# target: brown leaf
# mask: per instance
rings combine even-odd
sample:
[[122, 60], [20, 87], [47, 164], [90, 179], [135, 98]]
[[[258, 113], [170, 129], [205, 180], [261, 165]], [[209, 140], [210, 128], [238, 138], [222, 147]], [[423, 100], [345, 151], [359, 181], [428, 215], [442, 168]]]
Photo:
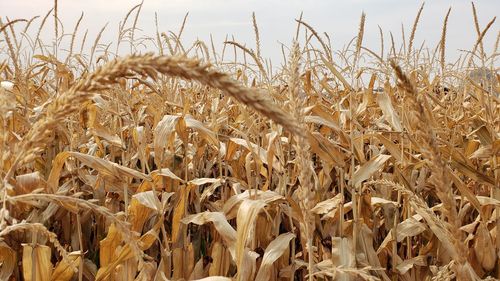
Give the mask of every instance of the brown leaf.
[[181, 116], [165, 115], [162, 119], [156, 126], [154, 130], [154, 135], [153, 133], [154, 139], [153, 144], [155, 156], [155, 162], [158, 167], [162, 167], [162, 165], [164, 158], [164, 152], [166, 148], [173, 146], [174, 140], [175, 135], [173, 134], [176, 130], [176, 128], [178, 121]]
[[[230, 141], [249, 150], [252, 149], [253, 153], [254, 153], [258, 156], [260, 161], [265, 164], [268, 165], [268, 158], [267, 151], [263, 148], [251, 142], [247, 142], [246, 140], [238, 138], [230, 138]], [[272, 164], [274, 169], [275, 169], [279, 172], [283, 172], [283, 167], [276, 157], [273, 158], [273, 162]]]
[[327, 213], [331, 211], [332, 209], [337, 208], [340, 203], [341, 203], [342, 195], [343, 194], [338, 194], [332, 198], [323, 201], [318, 203], [311, 211], [312, 212], [316, 214], [322, 215]]
[[[32, 244], [23, 244], [23, 256], [22, 260], [23, 272], [23, 276], [24, 280], [29, 281], [50, 281], [52, 273], [53, 267], [51, 260], [51, 248], [47, 246], [43, 245], [36, 245], [33, 248]], [[32, 280], [33, 275], [36, 279]]]
[[62, 259], [56, 266], [51, 276], [51, 281], [67, 281], [71, 280], [71, 279], [75, 273], [73, 268], [78, 268], [79, 263], [80, 265], [81, 257], [81, 252], [79, 251], [73, 251], [75, 252], [68, 253], [68, 256], [69, 260], [65, 259]]
[[222, 237], [234, 260], [236, 260], [236, 255], [235, 246], [237, 237], [236, 232], [228, 222], [226, 218], [222, 212], [212, 212], [206, 211], [201, 213], [195, 214], [185, 217], [181, 222], [185, 224], [192, 223], [199, 225], [202, 225], [212, 221], [216, 229]]
[[308, 133], [308, 140], [311, 147], [312, 152], [318, 154], [322, 160], [328, 161], [330, 163], [340, 167], [344, 167], [345, 165], [344, 159], [344, 155], [339, 147], [323, 136], [320, 133], [314, 132], [312, 133]]
[[216, 134], [212, 131], [205, 127], [203, 123], [195, 119], [191, 116], [186, 114], [185, 118], [186, 126], [196, 131], [205, 139], [216, 147], [218, 148], [220, 145], [220, 143], [217, 138]]
[[[228, 219], [233, 219], [236, 215], [239, 206], [242, 202], [250, 197], [250, 191], [246, 190], [245, 192], [235, 195], [228, 199], [224, 205], [223, 211]], [[273, 204], [282, 202], [286, 199], [279, 194], [275, 192], [270, 190], [266, 191], [256, 190], [252, 190], [252, 199], [255, 194], [255, 199], [261, 200], [267, 204]]]
[[284, 233], [275, 238], [267, 247], [264, 253], [261, 265], [257, 274], [254, 280], [271, 280], [271, 269], [275, 261], [288, 249], [290, 241], [296, 236], [292, 233]]
[[480, 222], [479, 226], [478, 226], [474, 240], [474, 247], [475, 255], [478, 260], [485, 271], [491, 271], [495, 266], [497, 258], [495, 247], [489, 232], [484, 222]]
[[[336, 237], [332, 239], [332, 259], [331, 259], [333, 267], [351, 268], [355, 267], [356, 263], [352, 241], [352, 239], [346, 238]], [[338, 280], [345, 281], [351, 280], [347, 274], [343, 272], [338, 272]]]
[[427, 257], [423, 255], [421, 255], [404, 261], [396, 266], [396, 268], [400, 274], [406, 274], [406, 272], [415, 266], [426, 266], [426, 261]]
[[16, 176], [16, 193], [17, 195], [22, 194], [26, 194], [31, 192], [36, 189], [42, 188], [46, 189], [46, 183], [43, 179], [39, 171], [31, 173]]
[[380, 169], [387, 160], [391, 158], [391, 157], [392, 156], [388, 155], [381, 154], [367, 162], [361, 167], [356, 171], [355, 171], [351, 181], [353, 186], [357, 186], [363, 182], [364, 181], [370, 178], [374, 173]]
[[134, 194], [132, 198], [136, 200], [143, 205], [158, 212], [162, 209], [161, 203], [154, 192], [151, 190], [152, 191], [147, 191]]
[[180, 182], [184, 182], [184, 180], [183, 180], [177, 176], [168, 168], [162, 168], [162, 169], [158, 171], [154, 171], [150, 173], [154, 176], [152, 177], [159, 176], [166, 177]]
[[255, 268], [250, 266], [245, 262], [248, 260], [254, 260], [257, 256], [252, 255], [248, 256], [246, 248], [248, 243], [254, 239], [253, 234], [257, 217], [262, 209], [267, 205], [264, 201], [260, 200], [245, 199], [240, 205], [237, 215], [236, 222], [238, 226], [237, 231], [237, 236], [235, 248], [236, 248], [236, 262], [238, 270], [238, 275], [241, 280], [250, 280]]
[[17, 262], [16, 253], [16, 252], [9, 247], [5, 242], [1, 241], [0, 242], [0, 280], [9, 280], [9, 278], [13, 272]]
[[384, 91], [385, 92], [378, 93], [377, 96], [377, 102], [383, 113], [383, 116], [385, 119], [392, 127], [396, 132], [400, 132], [403, 130], [400, 119], [391, 102], [391, 100], [388, 94]]

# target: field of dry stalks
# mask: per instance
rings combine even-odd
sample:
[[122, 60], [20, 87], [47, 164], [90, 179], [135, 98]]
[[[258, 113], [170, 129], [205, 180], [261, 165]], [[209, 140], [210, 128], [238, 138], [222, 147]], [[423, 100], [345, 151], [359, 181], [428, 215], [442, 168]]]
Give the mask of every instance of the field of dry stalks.
[[[215, 50], [213, 42], [181, 43], [182, 28], [177, 32], [154, 31], [149, 39], [156, 46], [147, 54], [134, 53], [136, 24], [141, 6], [136, 6], [124, 17], [116, 45], [130, 45], [131, 54], [117, 56], [96, 37], [89, 53], [79, 53], [86, 41], [77, 42], [81, 17], [69, 37], [62, 34], [56, 6], [44, 17], [27, 20], [1, 20], [0, 34], [0, 280], [215, 280], [492, 280], [500, 277], [500, 123], [499, 76], [496, 72], [499, 38], [493, 19], [484, 27], [479, 26], [474, 6], [471, 13], [476, 20], [477, 42], [456, 62], [445, 61], [447, 16], [443, 19], [442, 38], [436, 48], [414, 45], [421, 8], [407, 38], [381, 37], [381, 50], [376, 51], [363, 47], [365, 14], [361, 16], [358, 35], [344, 50], [333, 51], [328, 37], [315, 31], [302, 16], [298, 19], [295, 40], [283, 48], [284, 64], [276, 71], [261, 55], [258, 25], [254, 15], [255, 42], [252, 46], [226, 40], [224, 50]], [[46, 22], [55, 20], [54, 42], [47, 44], [39, 36]], [[491, 55], [486, 53], [482, 41], [485, 36], [497, 37]]]

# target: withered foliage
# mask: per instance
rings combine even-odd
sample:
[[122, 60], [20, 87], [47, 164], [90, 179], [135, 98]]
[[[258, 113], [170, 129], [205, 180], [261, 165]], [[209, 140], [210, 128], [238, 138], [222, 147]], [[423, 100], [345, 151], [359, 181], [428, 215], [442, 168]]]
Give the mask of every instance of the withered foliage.
[[[2, 21], [0, 27], [0, 127], [0, 280], [405, 280], [490, 280], [500, 277], [500, 108], [498, 75], [495, 68], [498, 54], [498, 36], [491, 56], [481, 41], [495, 27], [493, 19], [481, 30], [474, 5], [473, 10], [478, 39], [470, 52], [453, 64], [445, 61], [447, 13], [442, 38], [434, 52], [413, 43], [423, 5], [419, 10], [408, 41], [409, 48], [398, 49], [391, 34], [392, 45], [385, 54], [383, 37], [379, 54], [363, 46], [365, 17], [362, 13], [356, 42], [334, 53], [329, 40], [300, 17], [294, 42], [283, 48], [284, 62], [278, 70], [262, 57], [257, 18], [252, 14], [257, 50], [227, 39], [221, 54], [201, 40], [187, 47], [181, 41], [185, 20], [179, 32], [149, 34], [157, 46], [149, 54], [139, 54], [144, 39], [134, 36], [141, 5], [135, 6], [121, 23], [116, 50], [130, 42], [130, 54], [117, 56], [99, 42], [104, 28], [95, 40], [90, 55], [77, 51], [78, 21], [71, 37], [63, 36], [55, 8], [42, 19]], [[51, 13], [55, 20], [54, 47], [45, 46], [39, 33]], [[59, 46], [67, 42], [70, 50]]]

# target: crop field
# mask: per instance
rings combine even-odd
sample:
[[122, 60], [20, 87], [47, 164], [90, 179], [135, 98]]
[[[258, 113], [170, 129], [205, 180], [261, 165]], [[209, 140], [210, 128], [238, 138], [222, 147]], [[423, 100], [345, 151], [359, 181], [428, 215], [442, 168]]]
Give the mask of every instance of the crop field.
[[[497, 280], [500, 276], [500, 89], [498, 63], [500, 34], [493, 18], [480, 27], [473, 3], [470, 13], [475, 20], [476, 42], [457, 61], [446, 61], [448, 13], [442, 21], [440, 42], [431, 46], [414, 44], [423, 7], [415, 13], [416, 17], [406, 37], [396, 38], [380, 31], [380, 47], [375, 51], [364, 46], [365, 14], [361, 14], [357, 35], [342, 50], [332, 50], [329, 36], [316, 30], [302, 16], [290, 23], [296, 27], [295, 39], [282, 45], [283, 60], [281, 64], [262, 58], [257, 15], [249, 15], [249, 29], [254, 29], [255, 41], [247, 43], [227, 39], [223, 49], [216, 50], [213, 42], [183, 42], [185, 20], [175, 32], [151, 29], [147, 38], [135, 36], [141, 5], [134, 6], [124, 17], [113, 46], [101, 43], [101, 33], [94, 39], [82, 35], [81, 19], [72, 27], [60, 25], [56, 0], [53, 10], [34, 19], [0, 19], [0, 280], [174, 280], [237, 281], [260, 280], [381, 280], [385, 281], [452, 280]], [[41, 33], [49, 21], [54, 27], [52, 41], [45, 42]], [[496, 38], [494, 47], [482, 44], [485, 36]], [[138, 51], [147, 40], [148, 52]]]

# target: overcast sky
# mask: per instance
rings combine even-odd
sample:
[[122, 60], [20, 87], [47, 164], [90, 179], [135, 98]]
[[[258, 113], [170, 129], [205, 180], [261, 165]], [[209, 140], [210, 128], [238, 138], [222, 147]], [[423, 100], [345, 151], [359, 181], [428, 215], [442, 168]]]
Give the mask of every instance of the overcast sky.
[[[251, 14], [255, 11], [260, 32], [263, 57], [280, 60], [282, 56], [279, 42], [289, 45], [295, 33], [296, 25], [295, 19], [303, 12], [303, 19], [321, 33], [327, 32], [332, 40], [333, 49], [340, 49], [352, 39], [357, 33], [361, 12], [366, 12], [365, 35], [363, 45], [377, 52], [380, 48], [378, 25], [383, 29], [387, 47], [389, 44], [389, 31], [393, 31], [398, 47], [401, 43], [401, 23], [404, 27], [406, 38], [408, 38], [414, 19], [422, 1], [380, 0], [376, 1], [364, 0], [344, 1], [312, 0], [264, 0], [242, 1], [216, 0], [144, 0], [138, 26], [145, 34], [155, 36], [154, 12], [158, 13], [160, 31], [178, 31], [185, 13], [190, 12], [183, 36], [183, 41], [187, 45], [198, 39], [208, 42], [212, 33], [217, 50], [221, 50], [226, 35], [233, 36], [239, 42], [253, 49], [255, 45]], [[447, 56], [451, 59], [458, 57], [459, 49], [470, 50], [477, 38], [474, 28], [470, 1], [433, 0], [426, 3], [418, 28], [415, 41], [417, 47], [425, 40], [428, 46], [433, 48], [439, 41], [444, 17], [449, 7], [452, 7], [448, 25], [447, 40]], [[65, 33], [71, 32], [81, 12], [85, 13], [80, 29], [79, 36], [83, 36], [84, 30], [89, 29], [88, 40], [93, 41], [99, 31], [105, 24], [109, 23], [102, 37], [105, 43], [116, 41], [118, 24], [132, 7], [140, 2], [135, 0], [59, 0], [59, 16], [65, 27]], [[53, 6], [54, 0], [0, 0], [0, 9], [4, 22], [7, 15], [9, 19], [22, 18], [28, 19], [37, 15], [43, 16]], [[482, 29], [500, 10], [500, 0], [483, 0], [475, 2]], [[492, 27], [484, 41], [486, 50], [492, 50], [499, 28], [498, 20]], [[52, 17], [44, 29], [52, 33]]]

